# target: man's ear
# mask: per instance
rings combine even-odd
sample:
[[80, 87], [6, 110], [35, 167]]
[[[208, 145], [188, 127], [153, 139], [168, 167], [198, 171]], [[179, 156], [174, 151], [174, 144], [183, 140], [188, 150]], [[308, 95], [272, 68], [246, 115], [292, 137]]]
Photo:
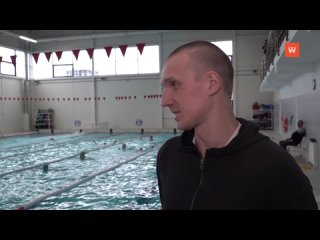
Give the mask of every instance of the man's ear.
[[209, 95], [213, 95], [217, 93], [221, 87], [221, 79], [217, 72], [213, 71], [209, 71], [207, 76], [208, 78], [208, 85]]

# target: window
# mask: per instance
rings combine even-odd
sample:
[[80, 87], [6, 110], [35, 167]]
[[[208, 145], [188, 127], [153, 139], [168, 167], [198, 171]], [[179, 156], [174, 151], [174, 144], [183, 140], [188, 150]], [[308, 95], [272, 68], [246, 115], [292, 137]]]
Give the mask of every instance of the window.
[[72, 77], [74, 73], [73, 68], [73, 64], [60, 64], [58, 65], [53, 65], [53, 77]]
[[[159, 45], [155, 45], [151, 46], [145, 46], [142, 55], [136, 46], [127, 48], [124, 56], [119, 48], [113, 48], [109, 57], [104, 49], [94, 49], [93, 59], [90, 59], [86, 50], [81, 50], [79, 53], [78, 59], [76, 59], [72, 51], [64, 51], [59, 61], [55, 53], [51, 55], [50, 61], [47, 60], [44, 53], [40, 53], [37, 64], [36, 64], [32, 56], [33, 75], [31, 78], [36, 79], [62, 77], [70, 77], [106, 75], [140, 74], [155, 73], [159, 73], [160, 62], [159, 53]], [[94, 64], [95, 74], [92, 73], [92, 61]]]
[[24, 52], [16, 50], [16, 57], [17, 55], [16, 62], [16, 75], [17, 77], [26, 78], [26, 61], [25, 56], [26, 56]]
[[73, 60], [74, 68], [75, 74], [74, 72], [74, 77], [81, 76], [92, 76], [92, 59], [90, 59], [89, 54], [88, 56], [87, 50], [82, 50], [79, 52], [78, 59], [77, 61], [74, 55], [73, 56]]
[[16, 69], [13, 63], [12, 64], [11, 56], [17, 55], [15, 50], [3, 47], [0, 47], [0, 56], [2, 57], [2, 61], [0, 63], [0, 74], [10, 75], [12, 76], [16, 76]]
[[31, 67], [32, 71], [30, 75], [31, 80], [32, 79], [51, 78], [52, 78], [52, 63], [53, 55], [51, 55], [50, 62], [47, 59], [44, 53], [40, 53], [38, 59], [37, 63], [35, 62], [34, 57], [30, 56], [32, 57], [31, 63]]
[[94, 52], [94, 63], [95, 75], [112, 75], [135, 74], [159, 73], [160, 64], [159, 49], [159, 45], [155, 45], [151, 46], [145, 46], [142, 54], [141, 55], [136, 46], [132, 47], [128, 47], [124, 56], [119, 48], [113, 48], [109, 57], [104, 49], [96, 49]]
[[138, 50], [138, 71], [140, 74], [145, 73], [158, 73], [160, 72], [159, 68], [160, 68], [160, 67], [159, 46], [146, 46], [143, 51], [143, 52], [142, 56]]
[[220, 48], [222, 50], [229, 56], [230, 60], [232, 59], [233, 51], [232, 45], [232, 41], [214, 41], [216, 42], [211, 42]]
[[126, 50], [125, 56], [124, 57], [120, 49], [121, 48], [116, 48], [116, 73], [117, 75], [126, 74], [138, 74], [138, 65], [137, 54], [139, 53], [136, 47], [128, 47]]
[[116, 75], [116, 70], [115, 63], [116, 65], [115, 56], [115, 52], [113, 48], [112, 50], [109, 57], [108, 56], [105, 50], [106, 49], [96, 49], [94, 52], [94, 68], [96, 72], [97, 75]]

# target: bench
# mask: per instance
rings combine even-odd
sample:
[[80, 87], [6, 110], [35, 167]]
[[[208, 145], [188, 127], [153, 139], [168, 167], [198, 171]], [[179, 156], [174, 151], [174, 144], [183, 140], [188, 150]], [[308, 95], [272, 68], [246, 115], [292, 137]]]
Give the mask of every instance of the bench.
[[288, 151], [294, 158], [303, 160], [307, 161], [308, 157], [308, 153], [309, 139], [307, 137], [303, 137], [300, 143], [296, 146], [287, 146], [287, 149]]
[[290, 154], [299, 162], [311, 163], [314, 167], [318, 167], [318, 153], [317, 142], [305, 136], [297, 146], [287, 146], [287, 149]]

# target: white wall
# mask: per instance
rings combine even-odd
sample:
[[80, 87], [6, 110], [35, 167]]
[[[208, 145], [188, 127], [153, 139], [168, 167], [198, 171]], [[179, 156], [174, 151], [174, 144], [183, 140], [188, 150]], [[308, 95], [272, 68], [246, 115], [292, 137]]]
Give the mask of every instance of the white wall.
[[[97, 122], [100, 123], [108, 122], [109, 128], [120, 129], [122, 128], [137, 129], [143, 128], [148, 129], [162, 129], [162, 110], [160, 104], [161, 100], [160, 96], [161, 92], [161, 88], [159, 82], [159, 75], [143, 79], [138, 79], [106, 81], [97, 81], [97, 96], [106, 96], [106, 101], [98, 101], [97, 108]], [[136, 125], [136, 120], [139, 119], [143, 121], [143, 126]], [[116, 100], [116, 97], [123, 97], [123, 100]]]
[[[288, 80], [286, 85], [278, 90], [274, 96], [274, 101], [280, 104], [279, 120], [283, 117], [288, 117], [293, 116], [294, 120], [294, 125], [288, 133], [284, 133], [280, 126], [279, 133], [286, 136], [296, 129], [296, 121], [300, 119], [304, 120], [306, 124], [307, 131], [313, 134], [313, 138], [320, 140], [320, 133], [318, 121], [320, 118], [320, 107], [318, 107], [319, 98], [320, 92], [320, 69], [319, 64], [314, 64], [314, 72], [306, 72], [298, 76], [294, 79]], [[316, 84], [316, 88], [314, 91], [314, 81]], [[279, 126], [282, 124], [279, 121]]]
[[[301, 95], [310, 93], [314, 91], [320, 91], [320, 75], [319, 73], [309, 72], [310, 73], [305, 73], [298, 78], [294, 79], [285, 86], [279, 90], [279, 94], [276, 100], [279, 100]], [[316, 83], [317, 89], [313, 91], [313, 82], [315, 79]]]
[[[235, 46], [236, 51], [235, 55], [236, 59], [235, 77], [236, 85], [236, 107], [237, 111], [236, 115], [250, 120], [252, 117], [251, 107], [254, 102], [258, 102], [260, 104], [273, 104], [273, 94], [271, 93], [260, 92], [260, 87], [261, 81], [260, 76], [260, 72], [262, 64], [262, 58], [263, 52], [262, 47], [266, 38], [263, 34], [260, 36], [236, 36], [236, 48]], [[257, 70], [256, 73], [253, 71]]]
[[17, 132], [23, 130], [22, 122], [23, 118], [22, 99], [21, 101], [22, 95], [22, 80], [20, 79], [13, 78], [2, 76], [0, 76], [0, 98], [1, 96], [0, 105], [0, 138], [3, 133]]
[[[48, 109], [50, 108], [54, 110], [54, 122], [55, 129], [61, 130], [68, 129], [74, 129], [74, 120], [81, 120], [84, 128], [93, 128], [94, 124], [93, 111], [94, 101], [84, 101], [85, 97], [93, 99], [94, 98], [93, 89], [94, 84], [92, 79], [74, 79], [76, 80], [54, 81], [39, 81], [39, 84], [34, 84], [31, 95], [33, 97], [32, 106], [32, 117], [34, 122], [34, 113], [36, 113], [38, 109]], [[40, 97], [42, 101], [38, 101]]]
[[[74, 125], [75, 120], [81, 120], [81, 128], [87, 129], [94, 128], [97, 126], [104, 126], [107, 122], [109, 128], [120, 129], [138, 129], [142, 128], [151, 129], [158, 129], [162, 128], [162, 113], [160, 105], [160, 97], [161, 91], [159, 81], [159, 75], [151, 75], [148, 77], [123, 77], [103, 78], [103, 80], [99, 77], [94, 79], [90, 78], [85, 78], [72, 80], [54, 81], [50, 80], [46, 81], [39, 81], [39, 83], [34, 85], [32, 95], [33, 99], [32, 103], [32, 107], [34, 114], [39, 109], [53, 109], [55, 113], [54, 117], [55, 121], [55, 129], [60, 130], [80, 128]], [[140, 119], [144, 122], [142, 126], [136, 126], [136, 119]], [[117, 100], [116, 97], [123, 97], [123, 100]]]

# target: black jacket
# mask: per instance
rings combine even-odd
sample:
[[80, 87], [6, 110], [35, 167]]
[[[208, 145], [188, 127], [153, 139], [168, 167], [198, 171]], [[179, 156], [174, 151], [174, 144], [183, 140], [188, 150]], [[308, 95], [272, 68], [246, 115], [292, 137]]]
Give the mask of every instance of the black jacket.
[[212, 148], [207, 150], [205, 158], [201, 167], [201, 155], [192, 142], [194, 130], [186, 131], [180, 136], [170, 139], [160, 148], [157, 158], [157, 173], [162, 209], [318, 209], [310, 182], [294, 159], [282, 148], [260, 133], [254, 125], [243, 119], [238, 119], [242, 125], [237, 136], [226, 146], [222, 148]]
[[296, 130], [298, 131], [293, 132], [291, 136], [291, 138], [294, 144], [297, 145], [299, 144], [304, 136], [306, 136], [306, 132], [304, 131], [300, 131]]

